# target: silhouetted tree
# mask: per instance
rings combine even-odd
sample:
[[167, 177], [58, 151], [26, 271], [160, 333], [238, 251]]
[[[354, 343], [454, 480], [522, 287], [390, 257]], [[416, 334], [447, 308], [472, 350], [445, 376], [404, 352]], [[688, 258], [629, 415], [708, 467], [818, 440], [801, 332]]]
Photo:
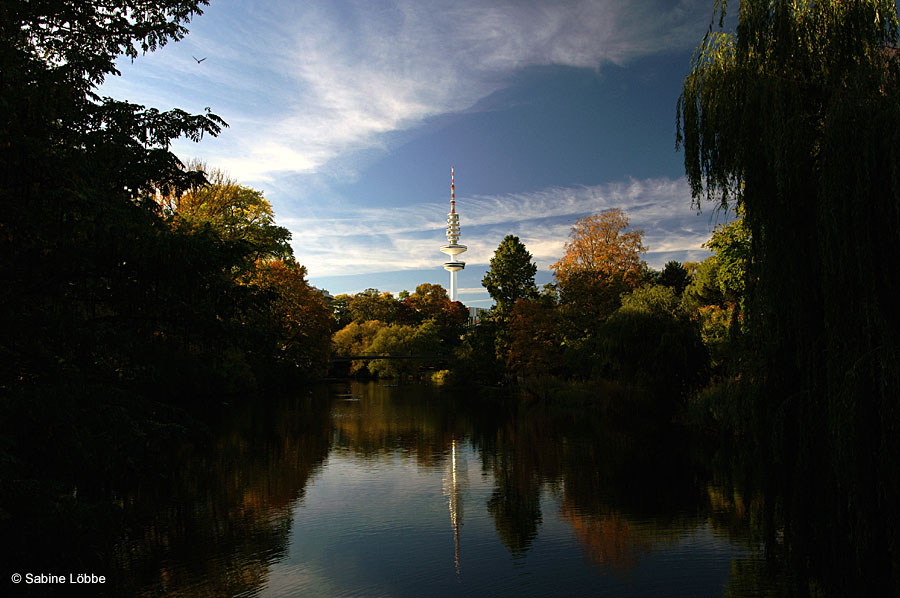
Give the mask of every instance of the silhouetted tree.
[[900, 67], [897, 50], [900, 34], [896, 3], [891, 0], [796, 2], [747, 0], [741, 2], [736, 33], [710, 29], [698, 50], [678, 104], [678, 141], [685, 153], [685, 168], [696, 203], [706, 197], [720, 207], [741, 206], [751, 240], [749, 327], [760, 356], [743, 378], [756, 380], [761, 461], [786, 465], [772, 487], [781, 489], [785, 512], [794, 520], [786, 540], [803, 559], [811, 558], [838, 593], [884, 593], [900, 586], [900, 551], [898, 545], [900, 482], [894, 472], [900, 469], [900, 401], [900, 310], [900, 293], [894, 257], [900, 230]]
[[563, 364], [563, 338], [558, 319], [558, 314], [555, 306], [546, 302], [536, 300], [520, 299], [513, 309], [509, 322], [509, 348], [506, 357], [507, 366], [509, 370], [521, 376], [545, 376], [558, 373]]
[[673, 260], [666, 263], [662, 271], [660, 272], [656, 282], [661, 285], [674, 289], [677, 295], [681, 295], [690, 282], [690, 277], [687, 271], [680, 262]]

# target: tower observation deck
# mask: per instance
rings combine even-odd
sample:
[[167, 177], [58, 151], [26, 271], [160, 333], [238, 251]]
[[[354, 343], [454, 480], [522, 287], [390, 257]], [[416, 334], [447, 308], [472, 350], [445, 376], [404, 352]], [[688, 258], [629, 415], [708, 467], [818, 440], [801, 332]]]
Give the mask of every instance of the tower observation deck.
[[443, 265], [444, 269], [450, 272], [450, 282], [449, 297], [451, 301], [457, 301], [457, 273], [461, 270], [465, 268], [465, 262], [458, 259], [459, 254], [464, 253], [467, 249], [467, 247], [458, 243], [460, 236], [459, 214], [455, 211], [455, 191], [454, 170], [451, 165], [451, 209], [447, 219], [447, 231], [446, 233], [448, 244], [441, 247], [440, 251], [448, 255], [448, 260]]

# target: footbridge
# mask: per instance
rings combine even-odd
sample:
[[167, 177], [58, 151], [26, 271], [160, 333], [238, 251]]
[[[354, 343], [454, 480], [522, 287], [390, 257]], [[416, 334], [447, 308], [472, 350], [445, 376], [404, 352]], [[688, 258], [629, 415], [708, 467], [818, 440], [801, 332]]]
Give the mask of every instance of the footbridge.
[[379, 360], [410, 360], [439, 361], [446, 360], [450, 357], [446, 355], [393, 355], [395, 354], [381, 355], [366, 354], [364, 355], [336, 355], [331, 357], [332, 362], [362, 361]]

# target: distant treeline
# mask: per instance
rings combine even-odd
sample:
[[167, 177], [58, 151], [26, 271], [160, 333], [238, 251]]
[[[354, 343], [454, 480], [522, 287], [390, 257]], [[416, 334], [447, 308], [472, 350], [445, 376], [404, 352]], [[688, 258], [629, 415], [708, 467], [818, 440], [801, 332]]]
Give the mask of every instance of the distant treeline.
[[[684, 405], [687, 398], [710, 381], [724, 376], [731, 343], [743, 324], [744, 296], [743, 282], [750, 256], [750, 238], [741, 218], [717, 228], [707, 246], [716, 252], [702, 263], [669, 262], [660, 272], [652, 269], [641, 259], [643, 231], [630, 228], [628, 216], [620, 210], [611, 210], [576, 221], [564, 258], [552, 266], [556, 281], [539, 290], [534, 281], [537, 267], [520, 239], [510, 234], [499, 244], [482, 283], [496, 303], [475, 325], [465, 329], [467, 314], [460, 304], [450, 302], [444, 289], [437, 285], [421, 284], [413, 294], [403, 290], [398, 297], [372, 289], [353, 295], [341, 295], [330, 301], [337, 328], [332, 349], [339, 355], [410, 353], [448, 356], [453, 364], [451, 379], [458, 383], [508, 387], [537, 399], [570, 397], [602, 379], [650, 400], [641, 416], [668, 422]], [[390, 376], [427, 375], [428, 362], [396, 364], [375, 361], [354, 363], [350, 372]]]

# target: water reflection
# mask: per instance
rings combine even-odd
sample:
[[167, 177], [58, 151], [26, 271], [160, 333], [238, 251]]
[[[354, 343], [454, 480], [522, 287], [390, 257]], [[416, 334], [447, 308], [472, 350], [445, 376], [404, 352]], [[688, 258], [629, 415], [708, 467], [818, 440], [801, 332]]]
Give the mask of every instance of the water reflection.
[[133, 525], [117, 551], [116, 589], [145, 595], [226, 596], [488, 594], [498, 595], [593, 594], [602, 590], [621, 595], [675, 594], [747, 596], [775, 592], [785, 575], [760, 558], [760, 538], [749, 531], [757, 504], [717, 478], [712, 467], [692, 456], [690, 444], [678, 434], [643, 437], [579, 416], [455, 401], [434, 387], [353, 382], [329, 385], [304, 398], [248, 407], [217, 427], [213, 451], [183, 447], [181, 465], [164, 488], [141, 489], [123, 497]]
[[464, 503], [464, 493], [468, 486], [468, 469], [465, 460], [457, 457], [457, 439], [451, 439], [450, 456], [444, 477], [443, 491], [447, 498], [454, 539], [454, 560], [457, 577], [461, 572], [460, 529], [463, 523]]
[[514, 557], [522, 557], [529, 548], [538, 531], [542, 518], [540, 495], [541, 486], [535, 470], [529, 467], [521, 459], [507, 455], [498, 458], [494, 455], [489, 465], [493, 470], [497, 486], [487, 504], [487, 509], [493, 518], [497, 533], [503, 543]]
[[117, 569], [112, 575], [113, 594], [188, 596], [231, 596], [252, 591], [264, 584], [270, 564], [283, 557], [290, 537], [292, 511], [302, 498], [308, 480], [321, 465], [328, 453], [328, 410], [313, 398], [275, 403], [271, 412], [249, 407], [233, 412], [229, 420], [220, 424], [212, 447], [181, 446], [178, 467], [165, 487], [136, 489], [121, 499], [131, 524], [116, 553]]
[[696, 479], [700, 472], [685, 459], [685, 451], [674, 437], [634, 438], [615, 428], [606, 428], [601, 424], [573, 426], [570, 419], [555, 419], [550, 413], [531, 413], [508, 420], [483, 447], [484, 462], [494, 473], [496, 488], [486, 507], [494, 519], [498, 535], [514, 557], [524, 556], [539, 531], [542, 521], [541, 490], [552, 487], [558, 499], [558, 516], [569, 525], [588, 562], [604, 569], [626, 574], [636, 568], [640, 556], [656, 548], [671, 544], [704, 522], [699, 513], [704, 507], [702, 489], [697, 487]]
[[457, 426], [457, 416], [436, 389], [420, 386], [397, 386], [356, 381], [334, 387], [335, 395], [332, 411], [332, 424], [334, 428], [333, 449], [351, 453], [357, 458], [374, 459], [399, 452], [411, 456], [420, 466], [438, 466], [444, 462]]

